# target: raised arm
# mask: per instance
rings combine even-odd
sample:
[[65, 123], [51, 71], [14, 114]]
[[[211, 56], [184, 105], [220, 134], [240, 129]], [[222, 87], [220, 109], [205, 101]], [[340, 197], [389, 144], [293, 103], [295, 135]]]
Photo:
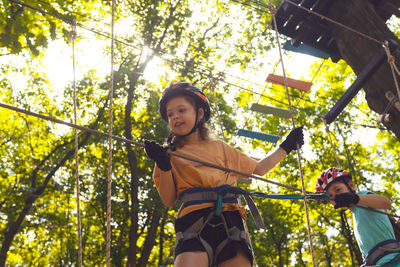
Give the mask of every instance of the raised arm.
[[292, 130], [286, 138], [280, 145], [280, 147], [271, 154], [262, 159], [258, 161], [257, 165], [254, 171], [254, 174], [263, 175], [271, 170], [275, 166], [287, 155], [293, 150], [297, 149], [297, 143], [301, 147], [304, 143], [303, 131], [303, 127], [299, 127]]
[[360, 200], [359, 200], [358, 204], [367, 206], [372, 208], [381, 209], [388, 209], [391, 207], [391, 203], [390, 199], [385, 196], [376, 194], [368, 194], [364, 195], [359, 195]]

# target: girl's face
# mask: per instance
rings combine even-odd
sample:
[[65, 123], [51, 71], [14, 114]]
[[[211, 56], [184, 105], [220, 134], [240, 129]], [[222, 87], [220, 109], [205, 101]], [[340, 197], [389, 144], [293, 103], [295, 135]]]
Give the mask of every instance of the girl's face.
[[[336, 194], [340, 194], [348, 192], [350, 192], [349, 188], [342, 182], [338, 182], [340, 181], [336, 182], [335, 182], [330, 185], [329, 186], [327, 191], [330, 195], [331, 198], [334, 198]], [[353, 185], [352, 181], [347, 182], [352, 189], [354, 185]], [[329, 200], [332, 205], [334, 205], [336, 204], [333, 200]], [[340, 209], [347, 209], [347, 207], [343, 207]]]
[[[191, 131], [195, 124], [196, 116], [196, 110], [194, 104], [190, 101], [184, 96], [176, 96], [168, 101], [166, 105], [166, 109], [169, 127], [175, 134], [179, 135], [183, 135], [187, 134]], [[203, 118], [204, 112], [202, 108], [200, 108], [198, 114], [198, 121]]]

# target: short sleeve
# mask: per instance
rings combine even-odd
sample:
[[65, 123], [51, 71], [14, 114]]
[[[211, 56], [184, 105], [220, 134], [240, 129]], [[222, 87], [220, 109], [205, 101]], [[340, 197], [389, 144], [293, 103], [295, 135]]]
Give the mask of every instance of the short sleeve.
[[[253, 174], [254, 171], [257, 165], [257, 161], [246, 154], [233, 147], [226, 144], [225, 149], [226, 152], [227, 166], [232, 169], [237, 170], [241, 172], [249, 174]], [[238, 175], [234, 175], [240, 177], [247, 178], [249, 177], [245, 177]]]

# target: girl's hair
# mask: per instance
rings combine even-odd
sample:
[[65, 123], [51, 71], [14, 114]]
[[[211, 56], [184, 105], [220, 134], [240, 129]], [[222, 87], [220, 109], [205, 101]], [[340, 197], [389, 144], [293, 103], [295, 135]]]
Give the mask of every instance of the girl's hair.
[[[185, 143], [186, 137], [187, 136], [178, 136], [171, 132], [166, 141], [167, 145], [173, 150], [183, 147]], [[204, 120], [200, 120], [198, 125], [197, 128], [199, 132], [199, 135], [201, 140], [209, 140], [210, 138], [210, 130]], [[195, 109], [197, 113], [199, 109], [196, 109], [196, 104], [193, 98], [190, 97], [186, 95], [182, 95]]]

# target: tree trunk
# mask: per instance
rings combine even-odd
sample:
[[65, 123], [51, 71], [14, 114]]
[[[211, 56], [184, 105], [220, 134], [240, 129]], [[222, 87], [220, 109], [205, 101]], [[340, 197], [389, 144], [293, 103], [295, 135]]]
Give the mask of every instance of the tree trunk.
[[[129, 164], [130, 176], [130, 186], [131, 206], [129, 236], [128, 258], [127, 265], [129, 267], [135, 267], [136, 265], [137, 244], [138, 234], [138, 216], [139, 210], [138, 189], [139, 187], [137, 171], [137, 157], [135, 151], [130, 144], [126, 144], [127, 154]], [[144, 62], [139, 64], [141, 57], [129, 78], [129, 86], [127, 100], [125, 107], [125, 116], [124, 120], [125, 124], [125, 130], [124, 135], [129, 140], [133, 140], [132, 129], [133, 119], [131, 115], [133, 107], [134, 95], [141, 73], [143, 73], [147, 65], [153, 57], [155, 55], [149, 55], [144, 60]]]
[[[11, 223], [9, 228], [4, 235], [4, 239], [0, 252], [0, 267], [5, 266], [8, 251], [16, 234], [17, 234], [23, 222], [31, 209], [33, 204], [44, 192], [47, 187], [48, 183], [52, 178], [60, 167], [64, 166], [65, 162], [73, 156], [75, 151], [72, 147], [65, 155], [51, 170], [48, 175], [47, 175], [43, 184], [36, 188], [35, 191], [28, 196], [25, 201], [25, 204], [15, 221]], [[86, 132], [83, 139], [78, 146], [83, 147], [88, 141], [91, 134]], [[59, 146], [54, 150], [57, 150], [63, 146]], [[66, 145], [70, 144], [72, 142], [67, 142]]]
[[[48, 184], [59, 169], [61, 167], [76, 153], [74, 148], [68, 150], [62, 158], [57, 162], [50, 162], [50, 158], [58, 153], [63, 153], [58, 150], [65, 148], [73, 142], [69, 141], [55, 147], [47, 156], [43, 158], [35, 169], [33, 169], [31, 177], [33, 192], [25, 199], [25, 204], [20, 213], [15, 221], [9, 224], [10, 226], [4, 235], [4, 240], [1, 247], [0, 254], [0, 267], [5, 266], [8, 251], [16, 234], [17, 234], [22, 224], [29, 212], [36, 199], [40, 197], [44, 192], [48, 185]], [[47, 164], [54, 167], [50, 169], [43, 182], [40, 186], [37, 186], [37, 173], [43, 170], [44, 164]], [[85, 132], [82, 135], [78, 144], [78, 148], [84, 147], [88, 143], [91, 133]], [[104, 111], [107, 101], [99, 111], [98, 116], [93, 124], [88, 128], [95, 128], [104, 115]]]
[[164, 209], [160, 209], [156, 208], [153, 211], [152, 217], [149, 227], [148, 225], [147, 235], [143, 245], [143, 247], [140, 258], [139, 257], [138, 266], [140, 267], [144, 267], [148, 266], [148, 260], [155, 242], [157, 235], [157, 231], [158, 227], [160, 224], [160, 220]]
[[[389, 29], [383, 20], [379, 17], [370, 1], [364, 0], [335, 0], [327, 14], [332, 19], [382, 42], [392, 39], [400, 44], [399, 40]], [[381, 47], [381, 45], [354, 32], [332, 23], [328, 23], [343, 59], [349, 64], [358, 76], [375, 55]], [[397, 91], [389, 64], [386, 61], [369, 79], [363, 88], [366, 93], [366, 99], [370, 108], [377, 113], [382, 114], [389, 103], [385, 96], [385, 92], [392, 91], [397, 97]], [[392, 116], [392, 121], [386, 124], [387, 128], [395, 134], [398, 139], [400, 139], [400, 113], [392, 107], [389, 112]], [[397, 50], [393, 55], [396, 63], [400, 61], [400, 54]]]

